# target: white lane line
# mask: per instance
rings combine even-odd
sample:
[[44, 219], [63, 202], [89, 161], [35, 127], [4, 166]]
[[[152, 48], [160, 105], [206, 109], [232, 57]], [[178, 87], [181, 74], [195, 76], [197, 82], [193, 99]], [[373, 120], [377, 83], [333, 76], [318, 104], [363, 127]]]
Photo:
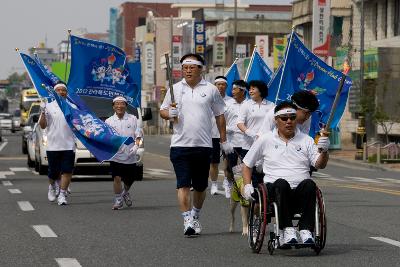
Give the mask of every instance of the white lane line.
[[19, 206], [19, 208], [23, 211], [33, 211], [34, 209], [30, 202], [28, 201], [19, 201], [17, 202]]
[[8, 191], [12, 194], [21, 194], [22, 192], [18, 189], [8, 189]]
[[60, 267], [81, 267], [82, 265], [74, 258], [55, 258], [55, 259]]
[[0, 179], [5, 179], [6, 177], [4, 176], [9, 175], [15, 175], [15, 173], [10, 171], [0, 171]]
[[10, 171], [14, 172], [29, 171], [30, 171], [30, 169], [26, 167], [10, 167], [10, 169], [9, 167]]
[[395, 183], [399, 183], [400, 185], [400, 180], [399, 179], [387, 178], [377, 178], [377, 179], [390, 182]]
[[171, 171], [162, 169], [152, 168], [148, 168], [145, 170], [152, 172], [167, 173], [171, 173]]
[[361, 177], [345, 176], [344, 177], [344, 178], [349, 179], [355, 180], [360, 182], [373, 183], [383, 183], [382, 181], [378, 181], [374, 179], [372, 179]]
[[47, 225], [32, 225], [32, 226], [37, 233], [42, 237], [44, 238], [51, 237], [57, 237], [57, 236], [51, 228]]
[[314, 177], [321, 178], [325, 178], [330, 177], [330, 175], [325, 173], [319, 172], [313, 172], [312, 176]]
[[318, 179], [325, 180], [336, 181], [343, 182], [346, 180], [342, 179], [341, 179], [333, 177], [318, 177]]
[[371, 237], [369, 238], [373, 239], [383, 242], [390, 244], [394, 246], [400, 247], [400, 242], [398, 241], [383, 237]]
[[12, 182], [8, 181], [2, 181], [3, 186], [12, 186], [13, 185]]
[[8, 143], [6, 139], [4, 139], [4, 141], [0, 146], [0, 150], [1, 152]]

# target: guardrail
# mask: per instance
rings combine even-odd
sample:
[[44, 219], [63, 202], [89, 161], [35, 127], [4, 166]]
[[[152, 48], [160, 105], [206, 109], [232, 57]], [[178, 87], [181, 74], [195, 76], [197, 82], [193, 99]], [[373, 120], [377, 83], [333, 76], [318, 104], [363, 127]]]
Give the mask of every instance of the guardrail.
[[[374, 149], [376, 152], [376, 162], [377, 164], [381, 164], [383, 162], [389, 163], [392, 162], [400, 162], [400, 145], [396, 143], [392, 142], [386, 145], [382, 146], [382, 143], [379, 141], [374, 141], [374, 142], [367, 144], [369, 143], [364, 143], [363, 152], [363, 161], [367, 162], [370, 149]], [[382, 159], [382, 151], [383, 151], [385, 150], [388, 152], [384, 154], [388, 157]]]

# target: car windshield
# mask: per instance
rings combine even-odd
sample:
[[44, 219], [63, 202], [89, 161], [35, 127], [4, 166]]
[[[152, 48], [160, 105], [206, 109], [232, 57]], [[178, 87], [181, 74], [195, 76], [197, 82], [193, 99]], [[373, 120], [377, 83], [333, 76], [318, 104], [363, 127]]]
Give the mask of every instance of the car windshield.
[[[114, 114], [114, 112], [112, 106], [112, 100], [110, 99], [106, 99], [88, 96], [80, 96], [80, 97], [85, 103], [92, 112], [96, 114], [96, 116], [103, 120], [107, 119], [108, 118]], [[135, 115], [138, 119], [138, 113], [137, 109], [130, 106], [128, 106], [127, 111], [130, 114]]]
[[16, 117], [20, 117], [21, 115], [21, 111], [18, 109], [14, 111], [13, 116]]
[[22, 103], [23, 109], [28, 111], [32, 104], [32, 103], [40, 101], [39, 98], [35, 97], [25, 97], [30, 99], [27, 99]]
[[32, 105], [31, 107], [30, 114], [39, 113], [40, 107], [40, 105]]

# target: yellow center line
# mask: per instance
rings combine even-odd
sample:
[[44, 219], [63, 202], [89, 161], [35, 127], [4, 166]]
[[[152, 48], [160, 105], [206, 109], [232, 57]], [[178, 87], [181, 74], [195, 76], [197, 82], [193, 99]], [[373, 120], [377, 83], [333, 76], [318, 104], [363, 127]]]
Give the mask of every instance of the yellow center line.
[[318, 183], [318, 185], [325, 186], [332, 186], [342, 188], [354, 189], [366, 191], [370, 191], [384, 193], [393, 195], [400, 196], [400, 190], [394, 190], [376, 187], [372, 187], [366, 186], [359, 184], [350, 184], [346, 185], [335, 183], [330, 183], [325, 181], [325, 183]]

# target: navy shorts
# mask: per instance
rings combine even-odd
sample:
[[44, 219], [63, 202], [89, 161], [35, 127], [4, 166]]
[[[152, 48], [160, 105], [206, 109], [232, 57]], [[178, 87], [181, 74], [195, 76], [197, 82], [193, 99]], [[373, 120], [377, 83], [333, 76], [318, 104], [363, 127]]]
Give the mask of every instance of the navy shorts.
[[136, 175], [136, 163], [130, 164], [126, 164], [110, 161], [110, 167], [112, 178], [119, 176], [126, 186], [130, 187], [133, 183], [135, 181]]
[[55, 180], [59, 179], [61, 174], [66, 173], [72, 173], [74, 168], [75, 156], [75, 152], [71, 150], [66, 150], [62, 151], [46, 151], [48, 162], [48, 177], [51, 179]]
[[201, 192], [205, 191], [208, 185], [208, 180], [211, 158], [212, 148], [206, 147], [171, 147], [170, 154], [170, 159], [173, 165], [176, 174], [177, 182], [177, 188], [190, 187], [192, 186], [195, 191]]
[[218, 164], [216, 163], [220, 163], [220, 138], [212, 138], [212, 148], [211, 163]]

